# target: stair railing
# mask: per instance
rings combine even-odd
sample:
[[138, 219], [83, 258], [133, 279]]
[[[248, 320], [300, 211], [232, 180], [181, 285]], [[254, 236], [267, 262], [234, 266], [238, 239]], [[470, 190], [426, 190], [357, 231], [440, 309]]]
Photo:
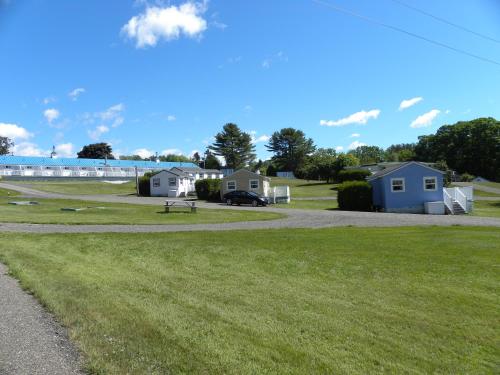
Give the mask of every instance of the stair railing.
[[446, 206], [449, 210], [451, 214], [454, 214], [453, 207], [453, 203], [452, 198], [448, 191], [448, 189], [444, 188], [443, 191], [444, 198], [444, 202]]
[[460, 188], [455, 188], [456, 191], [455, 198], [458, 203], [462, 208], [465, 211], [463, 212], [467, 212], [467, 199], [466, 195], [462, 192]]

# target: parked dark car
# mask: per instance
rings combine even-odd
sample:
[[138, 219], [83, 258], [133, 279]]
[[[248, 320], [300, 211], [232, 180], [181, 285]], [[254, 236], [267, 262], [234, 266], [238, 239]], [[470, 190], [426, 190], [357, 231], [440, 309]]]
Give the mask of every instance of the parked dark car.
[[253, 192], [239, 191], [238, 190], [226, 193], [223, 197], [224, 201], [227, 205], [238, 204], [236, 205], [245, 204], [250, 204], [255, 207], [260, 205], [261, 206], [265, 206], [269, 203], [267, 198], [262, 197], [257, 194]]

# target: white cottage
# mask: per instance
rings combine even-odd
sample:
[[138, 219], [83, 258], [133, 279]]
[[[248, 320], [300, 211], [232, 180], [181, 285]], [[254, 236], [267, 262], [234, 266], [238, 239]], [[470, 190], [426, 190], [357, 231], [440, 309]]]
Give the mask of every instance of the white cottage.
[[190, 193], [195, 191], [195, 181], [202, 179], [211, 179], [222, 178], [222, 173], [217, 170], [209, 170], [193, 167], [175, 167], [168, 170], [164, 170], [151, 177], [150, 182], [150, 195], [153, 196], [180, 197], [186, 197]]

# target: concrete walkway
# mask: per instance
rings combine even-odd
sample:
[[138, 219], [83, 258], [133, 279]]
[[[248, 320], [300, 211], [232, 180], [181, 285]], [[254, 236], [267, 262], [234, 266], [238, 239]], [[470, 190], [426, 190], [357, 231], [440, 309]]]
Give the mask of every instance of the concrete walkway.
[[61, 375], [84, 374], [80, 370], [78, 353], [68, 339], [65, 329], [55, 322], [52, 316], [46, 312], [36, 299], [22, 290], [17, 281], [7, 275], [6, 267], [0, 264], [0, 375], [8, 375]]

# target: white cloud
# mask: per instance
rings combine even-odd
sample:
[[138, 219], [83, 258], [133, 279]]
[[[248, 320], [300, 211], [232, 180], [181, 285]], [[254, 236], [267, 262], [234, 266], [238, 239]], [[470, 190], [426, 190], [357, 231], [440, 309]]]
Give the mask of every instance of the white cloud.
[[399, 110], [401, 111], [403, 110], [411, 107], [422, 101], [424, 99], [421, 97], [415, 97], [410, 99], [404, 100], [400, 103]]
[[360, 142], [356, 140], [357, 141], [352, 142], [348, 147], [349, 150], [353, 150], [357, 148], [362, 146], [366, 146], [366, 144], [362, 142]]
[[19, 156], [44, 156], [48, 155], [46, 151], [40, 149], [36, 144], [29, 142], [21, 142], [23, 143], [15, 144], [12, 150], [13, 154]]
[[377, 119], [381, 111], [378, 109], [373, 109], [375, 110], [357, 112], [346, 117], [338, 120], [321, 120], [320, 123], [321, 126], [336, 127], [345, 126], [351, 124], [365, 124], [371, 119]]
[[266, 142], [268, 142], [270, 138], [270, 136], [268, 135], [262, 135], [260, 136], [255, 139], [255, 143]]
[[262, 63], [261, 64], [262, 68], [267, 69], [268, 69], [276, 62], [288, 62], [288, 58], [283, 51], [279, 51], [279, 52], [268, 58], [264, 59]]
[[414, 128], [418, 128], [427, 127], [432, 125], [432, 121], [439, 115], [441, 111], [436, 109], [434, 109], [422, 115], [417, 117], [410, 125], [410, 127]]
[[114, 128], [118, 127], [124, 122], [124, 118], [122, 113], [125, 109], [125, 105], [122, 103], [120, 103], [110, 107], [104, 111], [94, 115], [99, 118], [104, 122], [109, 122], [110, 126]]
[[250, 105], [246, 105], [243, 109], [244, 112], [248, 113], [253, 111], [253, 107]]
[[153, 151], [147, 150], [149, 149], [141, 148], [140, 149], [136, 149], [133, 153], [134, 155], [138, 155], [143, 159], [151, 157], [153, 155], [154, 155]]
[[160, 154], [165, 156], [170, 154], [177, 155], [181, 155], [184, 153], [179, 149], [173, 148], [171, 149], [166, 149], [161, 152], [162, 153]]
[[354, 133], [349, 136], [352, 138], [356, 138], [360, 137], [360, 134], [358, 133]]
[[167, 119], [170, 123], [171, 122], [176, 120], [176, 116], [172, 115], [168, 115]]
[[451, 110], [447, 109], [445, 112], [445, 114], [450, 114], [451, 112]]
[[344, 147], [342, 146], [336, 146], [335, 149], [337, 152], [342, 152], [344, 149]]
[[99, 125], [93, 130], [89, 130], [87, 131], [88, 135], [92, 140], [96, 141], [100, 139], [102, 135], [110, 131], [109, 127], [108, 127], [104, 125]]
[[85, 93], [86, 90], [83, 88], [75, 88], [75, 89], [71, 91], [68, 95], [71, 99], [71, 100], [76, 101], [81, 94]]
[[207, 22], [202, 16], [206, 9], [206, 2], [201, 3], [187, 2], [177, 6], [174, 5], [165, 7], [148, 7], [145, 12], [131, 18], [126, 25], [122, 26], [122, 33], [131, 39], [135, 40], [136, 48], [142, 48], [150, 46], [155, 46], [161, 38], [167, 41], [178, 39], [182, 35], [192, 38], [200, 37], [207, 28]]
[[44, 116], [49, 124], [53, 124], [51, 123], [56, 120], [60, 116], [60, 112], [57, 109], [53, 108], [49, 108], [51, 109], [46, 109], [43, 113]]
[[26, 130], [26, 129], [15, 124], [1, 123], [0, 121], [0, 136], [6, 137], [12, 139], [12, 140], [27, 139], [31, 138], [34, 135]]
[[62, 157], [75, 157], [74, 146], [72, 143], [64, 143], [55, 146], [55, 150], [57, 154], [57, 156]]
[[228, 26], [228, 25], [218, 21], [213, 21], [209, 24], [221, 30], [225, 30]]
[[47, 97], [43, 99], [42, 98], [42, 103], [45, 105], [49, 104], [56, 101], [56, 98], [51, 96], [52, 97]]

